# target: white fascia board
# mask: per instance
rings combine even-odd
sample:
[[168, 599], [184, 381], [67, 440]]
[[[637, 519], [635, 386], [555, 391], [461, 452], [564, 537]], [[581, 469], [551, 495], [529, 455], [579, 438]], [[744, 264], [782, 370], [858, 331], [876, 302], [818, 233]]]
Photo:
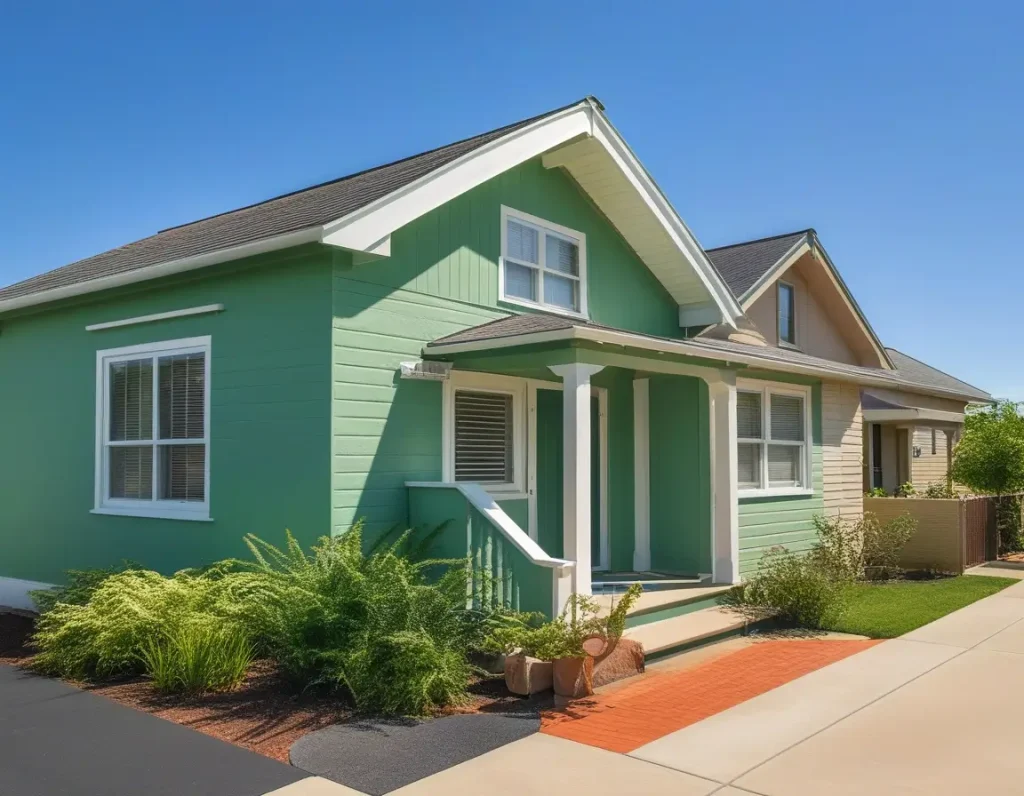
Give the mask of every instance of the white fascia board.
[[712, 300], [701, 304], [679, 305], [679, 324], [681, 328], [712, 325], [719, 323], [721, 316], [720, 306]]
[[594, 109], [589, 103], [584, 102], [510, 133], [470, 152], [362, 208], [324, 225], [322, 243], [356, 251], [364, 251], [406, 224], [515, 166], [579, 136], [591, 134]]
[[922, 408], [909, 407], [902, 409], [869, 409], [863, 410], [863, 419], [867, 422], [883, 423], [888, 422], [911, 422], [915, 421], [959, 424], [964, 422], [965, 415], [962, 413]]
[[704, 251], [680, 216], [605, 115], [594, 108], [594, 138], [603, 145], [611, 157], [634, 187], [642, 201], [662, 225], [673, 242], [688, 260], [710, 296], [721, 311], [721, 322], [735, 328], [737, 322], [743, 315], [743, 310], [729, 288], [717, 273]]
[[208, 253], [169, 261], [75, 284], [0, 301], [0, 313], [83, 295], [198, 269], [246, 257], [319, 241], [320, 237], [320, 227], [314, 227]]
[[757, 299], [774, 283], [775, 279], [783, 273], [801, 257], [811, 249], [806, 233], [802, 239], [795, 244], [764, 274], [760, 277], [742, 297], [741, 302], [744, 310], [748, 310]]
[[734, 351], [716, 350], [682, 341], [651, 338], [627, 332], [589, 327], [576, 326], [571, 328], [459, 343], [429, 345], [423, 348], [423, 356], [436, 357], [464, 353], [488, 351], [550, 342], [578, 340], [637, 348], [658, 352], [669, 353], [716, 361], [731, 365], [742, 365], [754, 368], [855, 384], [909, 390], [918, 393], [943, 397], [966, 398], [961, 393], [912, 382], [849, 373], [839, 367], [815, 366], [766, 358]]

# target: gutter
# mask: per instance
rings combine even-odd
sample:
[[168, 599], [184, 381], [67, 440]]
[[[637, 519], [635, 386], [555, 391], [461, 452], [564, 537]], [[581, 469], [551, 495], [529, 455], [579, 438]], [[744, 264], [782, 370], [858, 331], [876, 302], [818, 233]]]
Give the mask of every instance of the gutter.
[[712, 346], [680, 341], [673, 341], [646, 337], [630, 333], [589, 327], [574, 326], [570, 328], [461, 343], [429, 345], [422, 351], [427, 357], [514, 347], [549, 342], [577, 340], [645, 349], [658, 352], [675, 354], [739, 364], [746, 366], [820, 378], [824, 376], [837, 381], [895, 389], [906, 389], [918, 393], [969, 401], [978, 400], [954, 391], [894, 378], [875, 377], [865, 374], [854, 374], [837, 367], [808, 365], [728, 350], [716, 349]]
[[130, 271], [97, 278], [74, 284], [0, 301], [0, 313], [6, 312], [150, 280], [189, 271], [246, 257], [278, 250], [321, 240], [322, 228], [318, 226], [199, 255], [164, 262]]

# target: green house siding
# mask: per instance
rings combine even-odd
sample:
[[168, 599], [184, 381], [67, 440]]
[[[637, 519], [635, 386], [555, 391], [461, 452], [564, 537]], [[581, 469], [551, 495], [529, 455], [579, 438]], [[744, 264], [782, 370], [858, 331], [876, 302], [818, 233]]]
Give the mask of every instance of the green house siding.
[[810, 549], [816, 538], [813, 517], [824, 513], [823, 487], [824, 483], [822, 445], [822, 392], [820, 382], [791, 378], [781, 375], [770, 375], [771, 380], [812, 385], [812, 457], [811, 478], [813, 494], [809, 496], [758, 498], [739, 498], [740, 571], [743, 576], [754, 572], [764, 552], [774, 546], [779, 545], [795, 552]]
[[[65, 569], [107, 566], [126, 558], [165, 572], [243, 554], [242, 534], [250, 532], [278, 541], [287, 526], [306, 544], [329, 530], [328, 474], [330, 405], [330, 264], [322, 251], [295, 250], [288, 254], [262, 258], [181, 278], [146, 284], [146, 289], [106, 295], [105, 299], [3, 320], [0, 336], [0, 373], [6, 374], [0, 396], [0, 510], [0, 576], [59, 583]], [[202, 335], [211, 335], [211, 523], [94, 515], [96, 351]], [[86, 325], [217, 303], [225, 305], [224, 312], [88, 332]]]
[[500, 255], [500, 220], [502, 204], [586, 234], [589, 312], [593, 321], [634, 331], [680, 338], [677, 304], [619, 234], [562, 169], [545, 169], [538, 158], [509, 170], [392, 233], [390, 258], [343, 269], [351, 279], [487, 308], [502, 308], [505, 313], [523, 311], [519, 306], [498, 303], [498, 262]]

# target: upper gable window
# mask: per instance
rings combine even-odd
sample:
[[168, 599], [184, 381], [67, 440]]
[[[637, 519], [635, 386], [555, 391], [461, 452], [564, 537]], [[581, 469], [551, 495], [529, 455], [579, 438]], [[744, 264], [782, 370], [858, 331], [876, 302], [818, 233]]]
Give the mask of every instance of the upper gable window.
[[499, 285], [499, 300], [546, 309], [551, 311], [585, 317], [587, 313], [586, 246], [584, 234], [502, 206], [501, 255]]
[[795, 291], [793, 286], [783, 282], [778, 282], [778, 336], [780, 343], [796, 345]]

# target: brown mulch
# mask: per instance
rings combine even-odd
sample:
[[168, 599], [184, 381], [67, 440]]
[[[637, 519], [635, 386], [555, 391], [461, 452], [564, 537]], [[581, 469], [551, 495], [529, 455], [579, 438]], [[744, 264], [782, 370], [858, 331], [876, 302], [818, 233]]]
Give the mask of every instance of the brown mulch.
[[[314, 691], [299, 692], [281, 677], [272, 663], [263, 661], [254, 665], [242, 685], [235, 691], [197, 696], [165, 695], [158, 693], [147, 679], [137, 678], [102, 684], [75, 684], [91, 692], [286, 763], [291, 745], [299, 738], [309, 733], [353, 718], [353, 710], [339, 694]], [[471, 712], [539, 712], [546, 705], [509, 694], [502, 677], [475, 678], [469, 685], [470, 701], [465, 705], [444, 710], [441, 715]], [[15, 614], [0, 614], [0, 663], [25, 665], [33, 655], [28, 643], [34, 620]]]

